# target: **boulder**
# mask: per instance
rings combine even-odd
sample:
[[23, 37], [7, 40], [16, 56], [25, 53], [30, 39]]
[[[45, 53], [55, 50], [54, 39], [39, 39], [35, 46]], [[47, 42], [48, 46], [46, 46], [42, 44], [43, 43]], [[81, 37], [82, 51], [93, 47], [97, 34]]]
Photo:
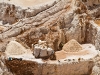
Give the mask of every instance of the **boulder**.
[[48, 56], [51, 56], [49, 55], [54, 54], [54, 50], [52, 48], [48, 48], [47, 51]]
[[34, 55], [35, 57], [39, 57], [40, 52], [41, 50], [39, 46], [35, 46], [34, 49]]
[[47, 55], [47, 48], [41, 48], [40, 57], [46, 57]]

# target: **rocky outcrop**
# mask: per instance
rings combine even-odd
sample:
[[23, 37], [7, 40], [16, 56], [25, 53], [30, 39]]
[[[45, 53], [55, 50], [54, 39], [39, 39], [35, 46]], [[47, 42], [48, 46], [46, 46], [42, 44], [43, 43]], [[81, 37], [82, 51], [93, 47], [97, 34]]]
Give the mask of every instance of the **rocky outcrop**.
[[100, 0], [81, 0], [87, 4], [87, 6], [91, 7], [95, 6], [100, 5]]
[[[29, 29], [30, 29], [28, 32], [25, 32], [25, 36], [23, 33], [23, 36], [21, 36], [22, 37], [21, 39], [25, 39], [26, 41], [25, 43], [29, 46], [31, 47], [31, 44], [35, 42], [28, 41], [30, 40], [28, 39], [33, 40], [36, 42], [37, 42], [38, 37], [39, 39], [43, 39], [47, 38], [45, 39], [48, 40], [49, 43], [52, 43], [52, 44], [50, 44], [54, 49], [53, 45], [52, 41], [54, 42], [54, 45], [55, 44], [57, 40], [61, 39], [61, 37], [65, 37], [64, 36], [62, 31], [58, 29], [60, 27], [58, 26], [59, 27], [54, 26], [55, 28], [54, 30], [52, 25], [50, 26], [48, 26], [52, 23], [52, 21], [56, 20], [58, 17], [59, 19], [58, 15], [62, 14], [65, 10], [66, 9], [62, 10], [64, 7], [62, 6], [64, 6], [64, 2], [62, 1], [58, 2], [60, 3], [54, 4], [56, 5], [52, 7], [47, 10], [40, 13], [39, 14], [32, 18], [23, 20], [24, 21], [22, 24], [22, 21], [18, 22], [15, 26], [14, 24], [10, 29], [10, 27], [2, 33], [0, 35], [1, 39], [5, 38], [12, 37], [18, 36], [19, 39], [21, 38], [18, 35]], [[57, 46], [55, 50], [59, 49], [58, 47], [60, 43], [60, 40], [57, 44]], [[63, 5], [60, 7], [57, 7], [61, 4]], [[52, 32], [55, 36], [53, 38], [52, 34]], [[30, 37], [29, 39], [29, 37], [27, 33], [28, 33], [29, 33]], [[50, 17], [51, 19], [48, 21], [47, 21]], [[38, 24], [40, 27], [37, 28]], [[49, 39], [49, 35], [51, 36]], [[53, 25], [56, 24], [55, 22]], [[52, 17], [56, 16], [55, 17], [55, 18]], [[30, 22], [30, 23], [27, 22], [31, 21]], [[58, 39], [55, 38], [58, 37]], [[40, 25], [43, 24], [45, 25]], [[51, 30], [49, 29], [52, 28]], [[43, 32], [46, 31], [45, 33]], [[34, 35], [36, 36], [31, 36]], [[67, 6], [69, 6], [68, 4]], [[49, 15], [48, 13], [49, 11]], [[41, 14], [41, 18], [40, 16]], [[48, 23], [49, 25], [47, 25]], [[17, 27], [17, 29], [15, 28]], [[31, 29], [29, 28], [33, 28]], [[62, 34], [63, 36], [61, 36]], [[52, 10], [54, 11], [51, 11]], [[57, 12], [59, 13], [56, 13]], [[16, 32], [15, 30], [16, 29]], [[11, 34], [8, 34], [9, 33]], [[45, 35], [46, 33], [46, 36]]]
[[[37, 14], [33, 16], [22, 19], [18, 20], [18, 22], [12, 25], [8, 25], [4, 27], [6, 27], [2, 32], [1, 30], [0, 39], [2, 40], [6, 38], [17, 37], [17, 41], [18, 40], [22, 42], [26, 45], [28, 45], [31, 49], [31, 45], [37, 43], [39, 39], [47, 41], [50, 47], [56, 51], [61, 49], [63, 45], [64, 44], [68, 41], [72, 39], [74, 39], [78, 41], [80, 43], [91, 43], [95, 45], [98, 50], [98, 47], [96, 46], [100, 46], [98, 44], [94, 42], [95, 40], [100, 37], [91, 36], [93, 35], [97, 35], [97, 33], [99, 34], [97, 29], [98, 28], [93, 26], [90, 21], [94, 21], [93, 20], [90, 14], [90, 13], [85, 5], [79, 0], [74, 1], [66, 0], [68, 1], [62, 0], [58, 0], [60, 1], [52, 2], [54, 3], [49, 6], [51, 7], [46, 8], [43, 10], [41, 9], [41, 12], [39, 11], [38, 14]], [[16, 6], [13, 7], [17, 8]], [[10, 8], [12, 6], [11, 4]], [[40, 8], [42, 7], [38, 8], [40, 9]]]
[[77, 64], [78, 63], [71, 65], [73, 64], [65, 64], [61, 65], [60, 62], [57, 64], [49, 64], [45, 63], [43, 64], [39, 64], [35, 62], [27, 61], [20, 61], [16, 60], [10, 61], [6, 60], [6, 64], [10, 71], [16, 74], [17, 75], [81, 75], [85, 74], [86, 75], [90, 75], [92, 70], [93, 65], [94, 65], [92, 61], [87, 61], [81, 62]]
[[0, 9], [1, 13], [0, 11], [1, 16], [0, 14], [0, 20], [3, 21], [3, 24], [10, 23], [8, 24], [12, 24], [18, 22], [19, 19], [32, 17], [36, 15], [40, 12], [45, 10], [51, 7], [57, 3], [55, 0], [54, 2], [53, 2], [49, 4], [44, 4], [46, 5], [36, 7], [31, 9], [32, 8], [25, 8], [23, 9], [17, 6], [16, 6], [13, 4], [3, 3], [5, 2], [1, 3], [0, 2], [0, 6], [1, 10]]
[[[93, 69], [92, 70], [92, 74], [90, 75], [97, 75], [98, 74], [99, 75], [100, 73], [100, 55], [98, 56], [94, 59], [94, 63], [95, 62]], [[98, 51], [99, 52], [100, 54], [100, 51]]]
[[0, 75], [13, 75], [6, 66], [5, 64], [5, 60], [4, 62], [5, 58], [5, 54], [1, 52], [0, 53]]
[[[89, 1], [84, 3], [81, 1], [87, 1], [85, 0], [56, 0], [58, 1], [53, 1], [52, 3], [32, 8], [26, 8], [26, 9], [16, 6], [12, 4], [4, 3], [0, 3], [0, 19], [3, 23], [4, 24], [0, 24], [0, 50], [5, 52], [7, 44], [10, 40], [15, 39], [20, 43], [22, 43], [29, 48], [33, 50], [32, 48], [32, 44], [37, 44], [38, 40], [43, 40], [47, 42], [49, 48], [50, 47], [52, 50], [57, 51], [62, 50], [62, 48], [66, 42], [67, 43], [69, 40], [73, 39], [77, 40], [80, 43], [89, 43], [94, 44], [97, 49], [100, 49], [100, 28], [98, 24], [94, 22], [95, 17], [96, 18], [99, 18], [99, 2], [96, 1], [98, 0], [87, 0]], [[40, 74], [39, 75], [47, 75], [47, 74], [52, 75], [63, 75], [71, 75], [69, 74], [70, 69], [74, 70], [70, 73], [73, 75], [74, 74], [78, 75], [85, 74], [89, 75], [91, 71], [92, 67], [90, 63], [90, 62], [85, 61], [78, 64], [77, 63], [78, 70], [76, 70], [76, 66], [75, 65], [73, 66], [69, 64], [64, 64], [64, 66], [55, 64], [50, 64], [50, 66], [46, 64], [44, 64], [38, 68], [37, 69], [37, 64], [39, 63], [31, 62], [31, 63], [27, 61], [21, 61], [16, 60], [10, 61], [6, 60], [6, 64], [9, 69], [10, 67], [10, 70], [18, 75], [22, 74], [25, 75], [28, 73], [31, 75], [37, 75], [38, 71], [37, 73], [38, 70]], [[47, 54], [50, 50], [51, 53], [50, 48], [48, 51], [43, 48], [42, 52], [40, 47], [37, 51], [36, 47], [34, 51], [36, 51], [34, 53], [36, 57], [39, 55], [41, 57], [47, 56]], [[34, 69], [31, 67], [27, 67], [27, 70], [25, 67], [22, 63], [23, 63], [25, 62], [25, 65], [33, 65], [34, 63]], [[22, 69], [24, 71], [20, 71], [19, 69], [16, 68], [19, 66], [23, 66]], [[61, 55], [63, 55], [64, 54], [64, 58], [66, 56], [62, 51]], [[68, 70], [68, 72], [63, 71], [63, 68], [67, 70]], [[98, 8], [96, 12], [94, 11], [97, 6]], [[13, 64], [15, 66], [10, 66]], [[82, 66], [82, 68], [79, 67]], [[73, 68], [73, 69], [71, 68], [72, 66]], [[48, 71], [51, 70], [51, 72]], [[93, 61], [92, 64], [93, 66]], [[84, 72], [83, 70], [84, 68]]]

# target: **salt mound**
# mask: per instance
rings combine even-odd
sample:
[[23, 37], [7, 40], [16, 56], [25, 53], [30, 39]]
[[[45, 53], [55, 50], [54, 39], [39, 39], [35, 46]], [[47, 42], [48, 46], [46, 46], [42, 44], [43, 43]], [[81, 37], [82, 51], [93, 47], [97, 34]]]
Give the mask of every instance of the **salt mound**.
[[24, 47], [19, 43], [15, 41], [12, 41], [7, 45], [6, 49], [6, 53], [12, 55], [20, 55], [26, 53], [27, 50], [24, 48], [26, 47]]
[[77, 52], [81, 50], [82, 50], [82, 46], [75, 40], [73, 39], [71, 40], [67, 43], [64, 45], [62, 49], [67, 52]]

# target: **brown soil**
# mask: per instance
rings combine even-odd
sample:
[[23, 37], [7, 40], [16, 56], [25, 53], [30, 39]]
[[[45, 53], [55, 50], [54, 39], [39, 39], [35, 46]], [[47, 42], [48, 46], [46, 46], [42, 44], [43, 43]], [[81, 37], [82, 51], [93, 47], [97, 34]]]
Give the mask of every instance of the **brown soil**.
[[96, 20], [95, 23], [99, 25], [97, 26], [100, 26], [100, 20]]
[[66, 58], [67, 54], [65, 51], [58, 51], [55, 53], [56, 57], [57, 60]]
[[[34, 62], [30, 61], [26, 61], [28, 62], [24, 61], [17, 60], [7, 61], [6, 59], [6, 65], [11, 72], [16, 74], [17, 75], [34, 75], [35, 73], [33, 72], [38, 72], [36, 68], [37, 68], [38, 64]], [[12, 64], [14, 65], [11, 65]]]

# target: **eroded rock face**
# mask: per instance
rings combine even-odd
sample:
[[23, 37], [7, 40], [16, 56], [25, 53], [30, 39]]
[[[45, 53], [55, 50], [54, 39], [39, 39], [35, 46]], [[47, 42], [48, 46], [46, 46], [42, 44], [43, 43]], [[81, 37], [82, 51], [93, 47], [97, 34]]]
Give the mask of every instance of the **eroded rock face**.
[[[8, 68], [9, 68], [11, 72], [15, 73], [17, 75], [84, 75], [82, 74], [90, 75], [92, 70], [93, 64], [93, 62], [89, 61], [85, 61], [78, 64], [77, 63], [72, 65], [70, 64], [65, 64], [61, 65], [60, 62], [58, 65], [54, 64], [45, 64], [47, 63], [43, 64], [39, 64], [35, 62], [27, 61], [17, 61], [19, 60], [7, 61], [6, 59], [6, 64]], [[21, 66], [20, 67], [20, 68], [17, 67]]]
[[13, 75], [9, 70], [5, 64], [5, 60], [4, 62], [5, 58], [5, 54], [1, 52], [0, 53], [0, 75]]
[[[50, 47], [57, 51], [61, 49], [63, 44], [64, 44], [68, 41], [72, 39], [74, 39], [78, 41], [80, 43], [91, 43], [95, 45], [98, 50], [99, 48], [99, 44], [96, 44], [99, 42], [95, 42], [99, 37], [99, 32], [96, 26], [94, 28], [93, 22], [92, 25], [90, 21], [93, 21], [92, 16], [91, 18], [90, 13], [84, 4], [80, 0], [74, 1], [71, 2], [70, 0], [66, 1], [62, 1], [62, 0], [60, 1], [56, 1], [50, 4], [52, 5], [48, 5], [48, 8], [45, 7], [47, 5], [44, 5], [45, 11], [43, 8], [42, 10], [42, 6], [38, 9], [40, 10], [41, 8], [41, 14], [39, 10], [38, 13], [39, 14], [33, 15], [31, 16], [21, 20], [17, 20], [19, 21], [11, 26], [9, 25], [3, 26], [7, 28], [1, 30], [0, 39], [2, 39], [2, 40], [6, 38], [17, 37], [17, 41], [18, 40], [29, 46], [31, 49], [31, 45], [37, 43], [39, 39], [47, 41]], [[5, 5], [7, 8], [9, 5], [9, 11], [11, 10], [15, 11], [15, 9], [19, 8], [13, 5], [5, 4], [0, 5], [3, 6]], [[20, 11], [24, 10], [20, 8]], [[17, 12], [16, 11], [14, 15], [16, 15]], [[3, 10], [3, 7], [0, 8], [2, 8], [1, 11]], [[3, 18], [7, 19], [6, 17], [3, 17]], [[34, 9], [34, 11], [37, 11], [37, 10]], [[20, 17], [22, 18], [26, 17], [24, 16], [25, 17]], [[30, 11], [31, 13], [33, 12], [31, 11]], [[60, 4], [60, 8], [59, 6]], [[28, 10], [27, 8], [26, 10]], [[96, 36], [93, 36], [94, 35]]]
[[32, 8], [25, 8], [23, 9], [17, 6], [16, 6], [13, 4], [3, 3], [5, 2], [1, 3], [0, 4], [0, 8], [1, 8], [0, 12], [1, 16], [0, 14], [0, 20], [3, 21], [3, 24], [8, 24], [6, 23], [12, 24], [18, 22], [19, 19], [25, 18], [32, 17], [36, 15], [40, 12], [45, 10], [51, 7], [55, 4], [56, 4], [56, 1], [55, 1], [52, 3], [43, 5], [43, 6], [36, 7], [31, 9]]
[[[4, 23], [0, 25], [0, 49], [1, 51], [5, 51], [8, 41], [15, 39], [29, 48], [32, 48], [32, 44], [35, 44], [39, 41], [37, 40], [42, 40], [47, 41], [49, 47], [56, 51], [57, 51], [61, 50], [64, 44], [70, 40], [73, 39], [77, 40], [80, 43], [90, 43], [94, 44], [97, 49], [100, 49], [100, 27], [94, 21], [95, 18], [99, 18], [100, 14], [99, 13], [99, 2], [96, 0], [88, 0], [88, 2], [83, 3], [82, 1], [78, 0], [59, 0], [55, 1], [51, 2], [53, 3], [43, 5], [38, 7], [32, 8], [28, 8], [24, 9], [20, 7], [16, 6], [12, 4], [2, 3], [0, 3], [0, 20]], [[82, 73], [77, 72], [77, 73], [75, 71], [75, 74], [87, 74], [89, 75], [91, 71], [89, 71], [93, 68], [88, 65], [91, 65], [87, 63], [85, 64], [87, 69], [84, 70], [87, 70], [83, 73], [83, 68], [81, 72]], [[57, 75], [55, 74], [57, 73], [53, 69], [52, 73], [47, 71], [49, 73], [45, 73], [45, 67], [46, 66], [41, 67], [44, 68], [43, 70], [43, 74], [41, 73], [43, 75], [52, 74]], [[56, 71], [60, 74], [57, 74], [58, 75], [63, 75], [60, 73], [63, 73], [66, 75], [68, 75], [64, 72], [60, 72], [59, 70]], [[56, 65], [57, 66], [53, 65], [56, 67], [51, 66], [50, 68], [51, 70], [51, 67], [55, 68], [60, 69], [61, 65], [60, 67]], [[11, 62], [7, 64], [9, 64], [13, 63], [13, 61], [7, 61], [7, 62]], [[82, 64], [78, 66], [83, 66], [83, 64]], [[87, 68], [87, 64], [88, 66], [91, 68]], [[98, 5], [96, 6], [94, 8], [94, 5]], [[33, 74], [35, 75], [34, 73], [30, 73], [33, 75]], [[41, 53], [41, 56], [45, 55], [44, 54], [42, 55]], [[18, 74], [19, 75], [20, 75], [20, 71]], [[93, 10], [97, 10], [96, 12]], [[35, 55], [38, 56], [39, 54]], [[21, 72], [24, 75], [26, 75], [23, 73]], [[18, 62], [20, 63], [21, 62], [17, 61]], [[24, 71], [28, 72], [26, 70]], [[45, 53], [46, 56], [46, 51]], [[7, 66], [9, 67], [9, 65]], [[10, 69], [12, 70], [14, 69]], [[12, 68], [11, 66], [10, 67]], [[37, 74], [37, 71], [36, 72]], [[27, 73], [26, 74], [27, 75]]]
[[95, 6], [100, 4], [100, 0], [81, 0], [84, 2], [89, 6]]

